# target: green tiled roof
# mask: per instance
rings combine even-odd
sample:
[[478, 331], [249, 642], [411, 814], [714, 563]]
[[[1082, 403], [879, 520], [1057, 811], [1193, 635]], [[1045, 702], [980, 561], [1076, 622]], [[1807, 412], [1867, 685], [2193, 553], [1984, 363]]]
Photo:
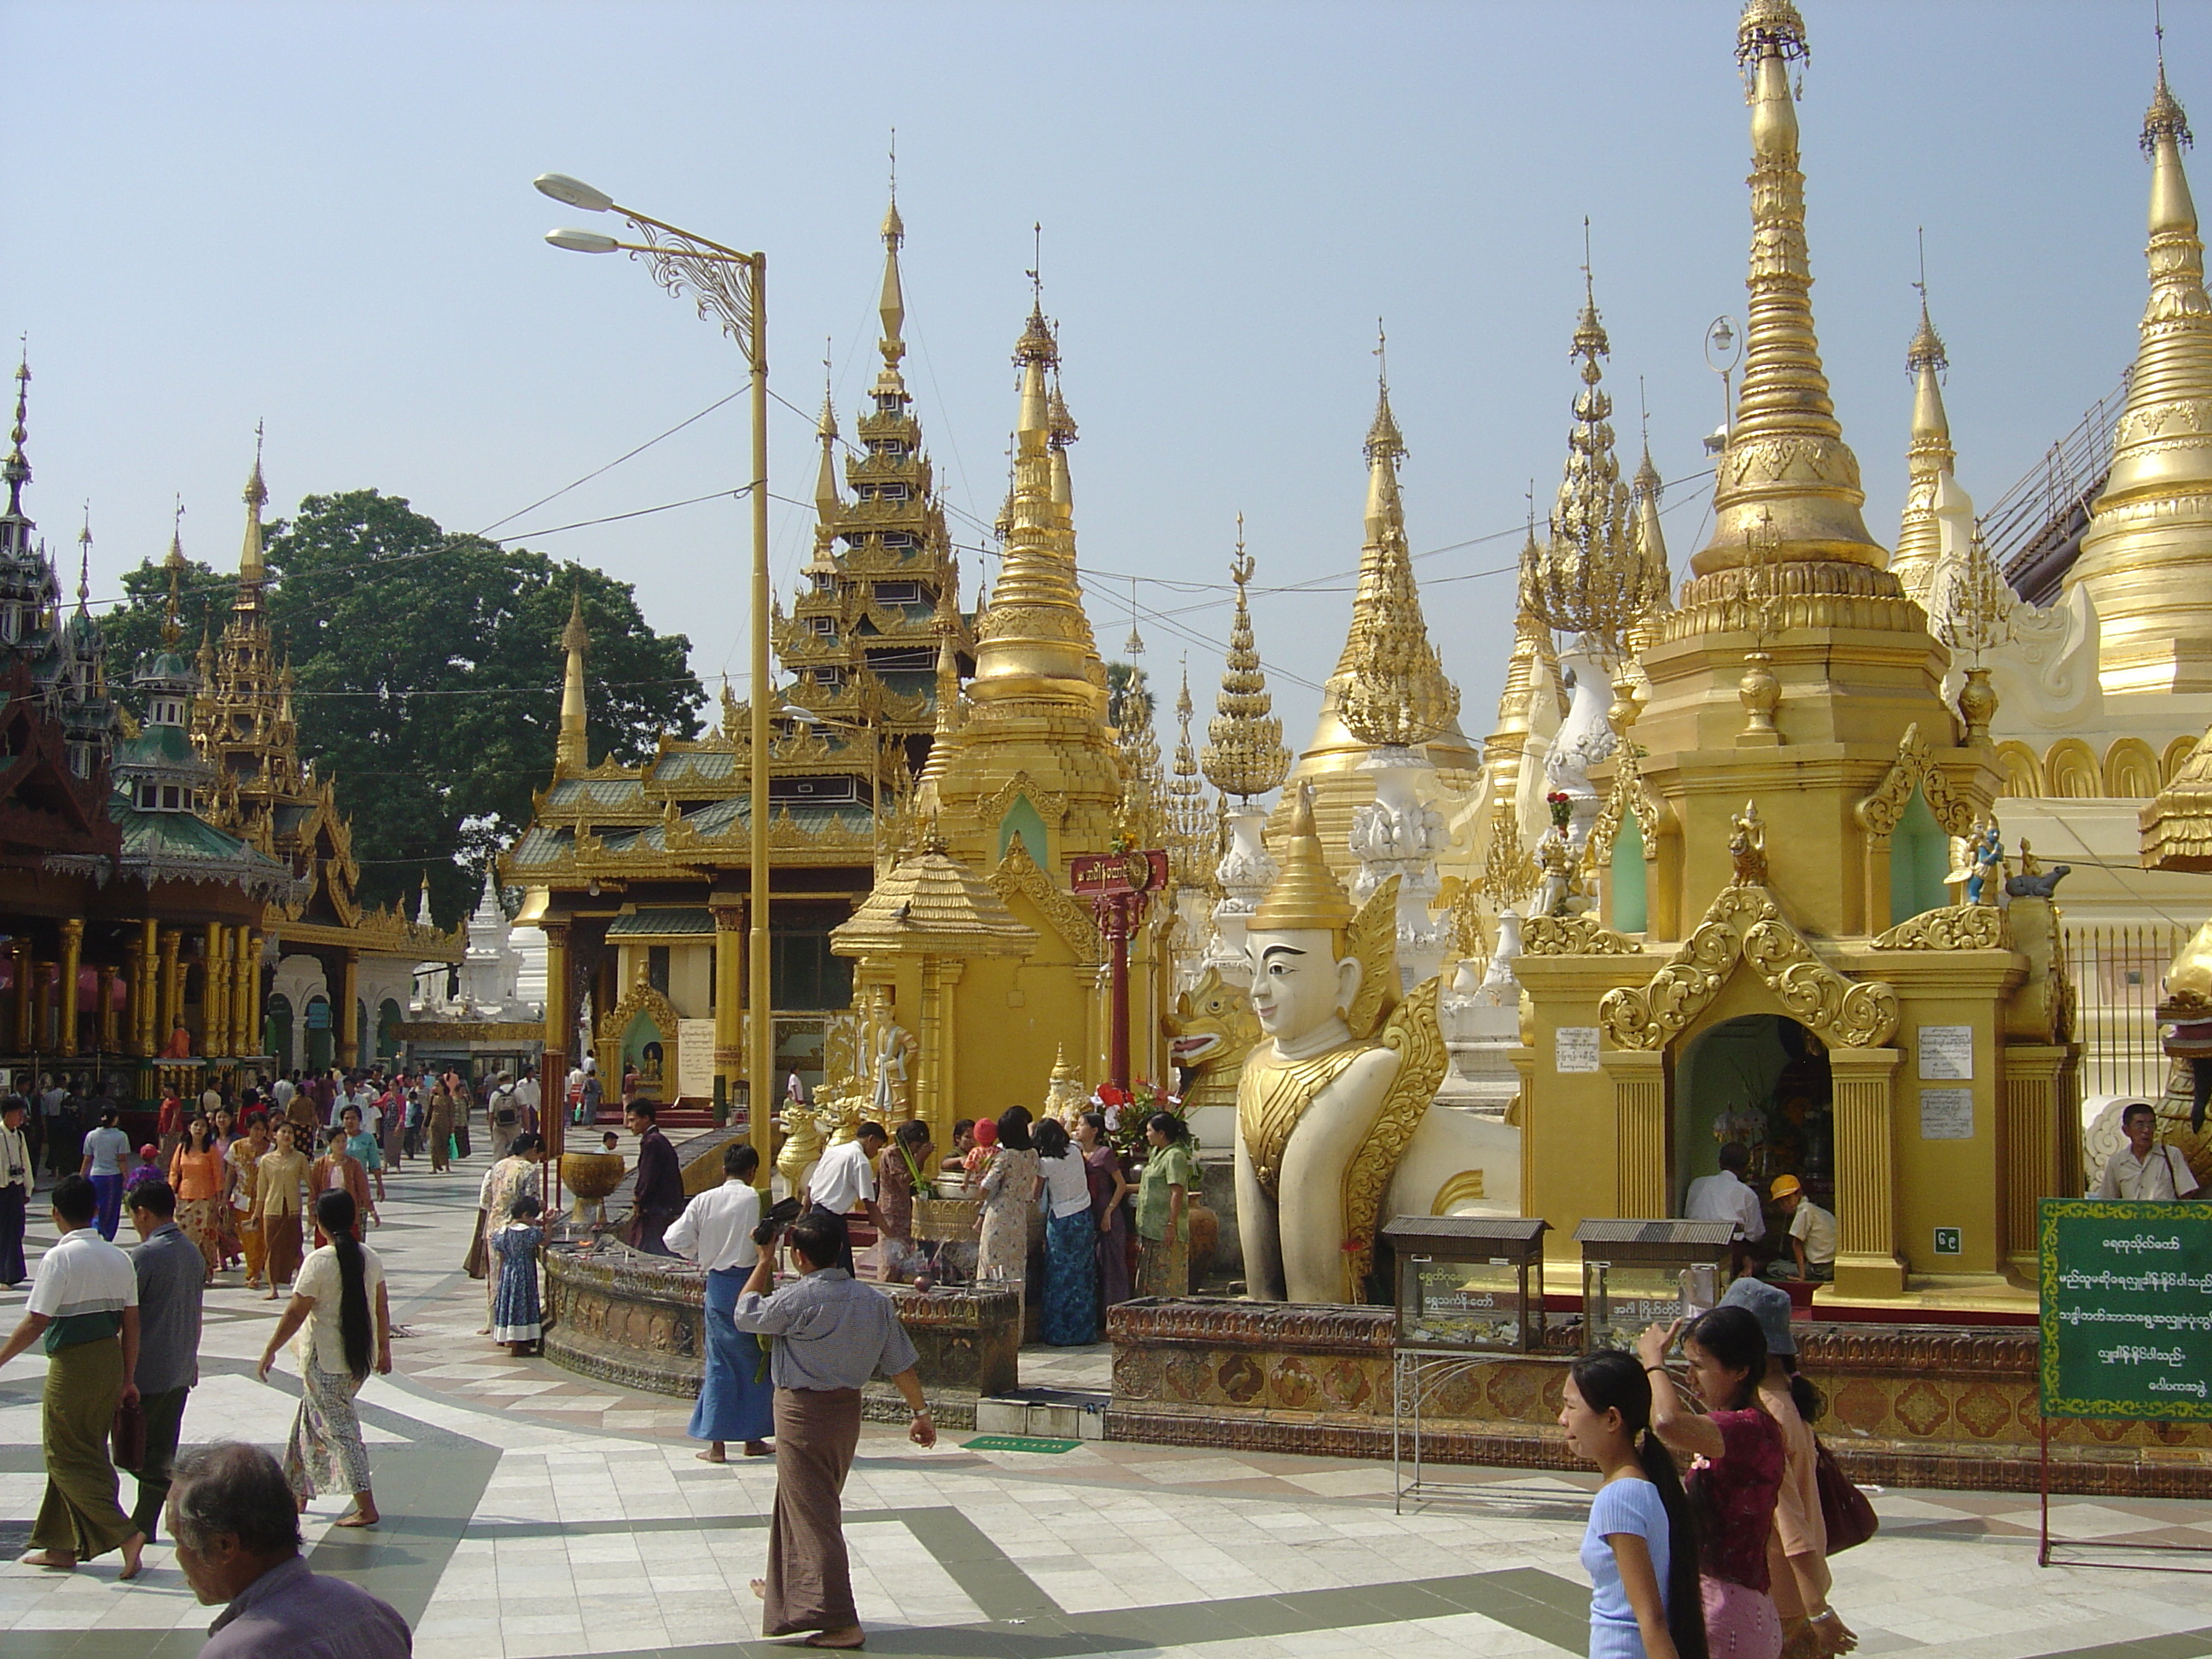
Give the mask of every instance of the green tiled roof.
[[552, 805], [572, 805], [584, 803], [604, 805], [623, 805], [636, 801], [640, 795], [640, 781], [635, 778], [569, 779], [553, 783], [546, 792], [546, 801]]
[[122, 863], [126, 871], [149, 881], [172, 877], [235, 883], [274, 893], [292, 885], [295, 879], [289, 867], [190, 812], [140, 811], [127, 794], [118, 793], [111, 798], [109, 812], [122, 835]]
[[710, 934], [715, 930], [712, 913], [704, 908], [650, 908], [612, 919], [606, 932], [609, 938], [653, 935], [687, 935]]

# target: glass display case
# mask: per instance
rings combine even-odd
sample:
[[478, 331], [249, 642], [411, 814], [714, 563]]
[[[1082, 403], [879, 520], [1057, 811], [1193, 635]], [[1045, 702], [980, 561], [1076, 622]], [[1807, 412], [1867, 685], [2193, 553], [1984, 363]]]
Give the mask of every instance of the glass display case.
[[1479, 1217], [1398, 1218], [1382, 1231], [1396, 1265], [1396, 1346], [1445, 1354], [1530, 1352], [1540, 1348], [1544, 1325], [1541, 1239], [1549, 1224], [1540, 1218]]
[[1615, 1348], [1632, 1350], [1637, 1338], [1646, 1327], [1692, 1317], [1715, 1306], [1728, 1285], [1734, 1223], [1665, 1219], [1589, 1219], [1579, 1224], [1574, 1236], [1583, 1255], [1583, 1349]]

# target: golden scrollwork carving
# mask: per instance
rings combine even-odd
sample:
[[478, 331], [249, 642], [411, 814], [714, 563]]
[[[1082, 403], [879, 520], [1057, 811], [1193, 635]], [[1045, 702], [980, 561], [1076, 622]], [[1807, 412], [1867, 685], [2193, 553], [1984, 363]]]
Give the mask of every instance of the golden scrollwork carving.
[[1873, 949], [1905, 951], [1942, 951], [2012, 949], [2014, 945], [2005, 911], [1996, 905], [1983, 904], [1940, 907], [1919, 913], [1873, 939]]
[[1430, 1106], [1448, 1066], [1449, 1054], [1437, 1018], [1441, 978], [1431, 978], [1414, 988], [1392, 1012], [1377, 1040], [1400, 1054], [1400, 1064], [1372, 1127], [1344, 1173], [1343, 1206], [1346, 1224], [1346, 1300], [1364, 1300], [1364, 1280], [1371, 1268], [1378, 1212], [1389, 1180]]
[[1640, 948], [1626, 937], [1603, 926], [1597, 916], [1584, 915], [1564, 916], [1531, 916], [1523, 922], [1523, 954], [1539, 956], [1637, 955]]
[[1400, 986], [1396, 959], [1396, 901], [1401, 878], [1394, 875], [1385, 878], [1357, 911], [1346, 932], [1346, 951], [1360, 963], [1362, 979], [1346, 1015], [1346, 1024], [1355, 1038], [1367, 1039], [1389, 1018], [1399, 1000]]
[[1593, 877], [1609, 863], [1621, 827], [1632, 815], [1640, 832], [1644, 857], [1649, 861], [1657, 857], [1659, 838], [1668, 827], [1668, 808], [1656, 798], [1640, 772], [1640, 752], [1634, 744], [1624, 742], [1614, 754], [1615, 773], [1605, 802], [1593, 823], [1584, 847], [1583, 870]]
[[1647, 1050], [1661, 1048], [1680, 1034], [1718, 992], [1739, 962], [1747, 963], [1793, 1017], [1832, 1042], [1850, 1048], [1880, 1047], [1894, 1031], [1902, 1013], [1894, 988], [1878, 981], [1851, 981], [1827, 966], [1783, 915], [1770, 892], [1760, 886], [1725, 888], [1689, 937], [1644, 986], [1614, 988], [1600, 1002], [1599, 1021], [1609, 1040], [1619, 1048]]
[[1018, 892], [1042, 913], [1052, 927], [1085, 964], [1095, 965], [1103, 958], [1097, 928], [1091, 917], [1070, 895], [1058, 887], [1035, 862], [1020, 836], [1011, 837], [1005, 854], [988, 878], [1001, 900], [1010, 901]]
[[1948, 835], [1970, 835], [1974, 828], [1975, 805], [1952, 792], [1947, 775], [1933, 761], [1931, 747], [1915, 722], [1908, 726], [1899, 742], [1896, 758], [1875, 790], [1854, 805], [1854, 817], [1863, 829], [1884, 840], [1895, 830], [1916, 787], [1924, 795], [1933, 816]]

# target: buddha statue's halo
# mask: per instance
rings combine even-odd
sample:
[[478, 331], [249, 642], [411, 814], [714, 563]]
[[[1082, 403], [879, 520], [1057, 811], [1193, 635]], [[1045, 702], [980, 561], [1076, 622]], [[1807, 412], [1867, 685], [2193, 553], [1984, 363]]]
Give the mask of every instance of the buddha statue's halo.
[[1249, 932], [1279, 933], [1314, 930], [1327, 930], [1333, 940], [1332, 954], [1341, 954], [1344, 935], [1355, 913], [1349, 895], [1328, 866], [1315, 823], [1311, 784], [1300, 782], [1279, 872], [1249, 921]]

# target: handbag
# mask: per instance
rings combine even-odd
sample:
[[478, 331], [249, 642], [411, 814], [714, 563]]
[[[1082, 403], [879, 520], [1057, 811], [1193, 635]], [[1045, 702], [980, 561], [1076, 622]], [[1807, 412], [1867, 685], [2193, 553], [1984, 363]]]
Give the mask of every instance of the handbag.
[[1830, 1556], [1855, 1547], [1874, 1536], [1879, 1527], [1879, 1519], [1865, 1494], [1847, 1477], [1826, 1445], [1815, 1439], [1816, 1482], [1826, 1538], [1826, 1554]]
[[469, 1279], [482, 1280], [488, 1276], [489, 1263], [485, 1232], [486, 1215], [483, 1210], [477, 1210], [471, 1243], [465, 1260], [464, 1269]]
[[118, 1403], [112, 1428], [112, 1463], [120, 1470], [136, 1473], [145, 1465], [147, 1447], [147, 1426], [142, 1402], [127, 1399]]

